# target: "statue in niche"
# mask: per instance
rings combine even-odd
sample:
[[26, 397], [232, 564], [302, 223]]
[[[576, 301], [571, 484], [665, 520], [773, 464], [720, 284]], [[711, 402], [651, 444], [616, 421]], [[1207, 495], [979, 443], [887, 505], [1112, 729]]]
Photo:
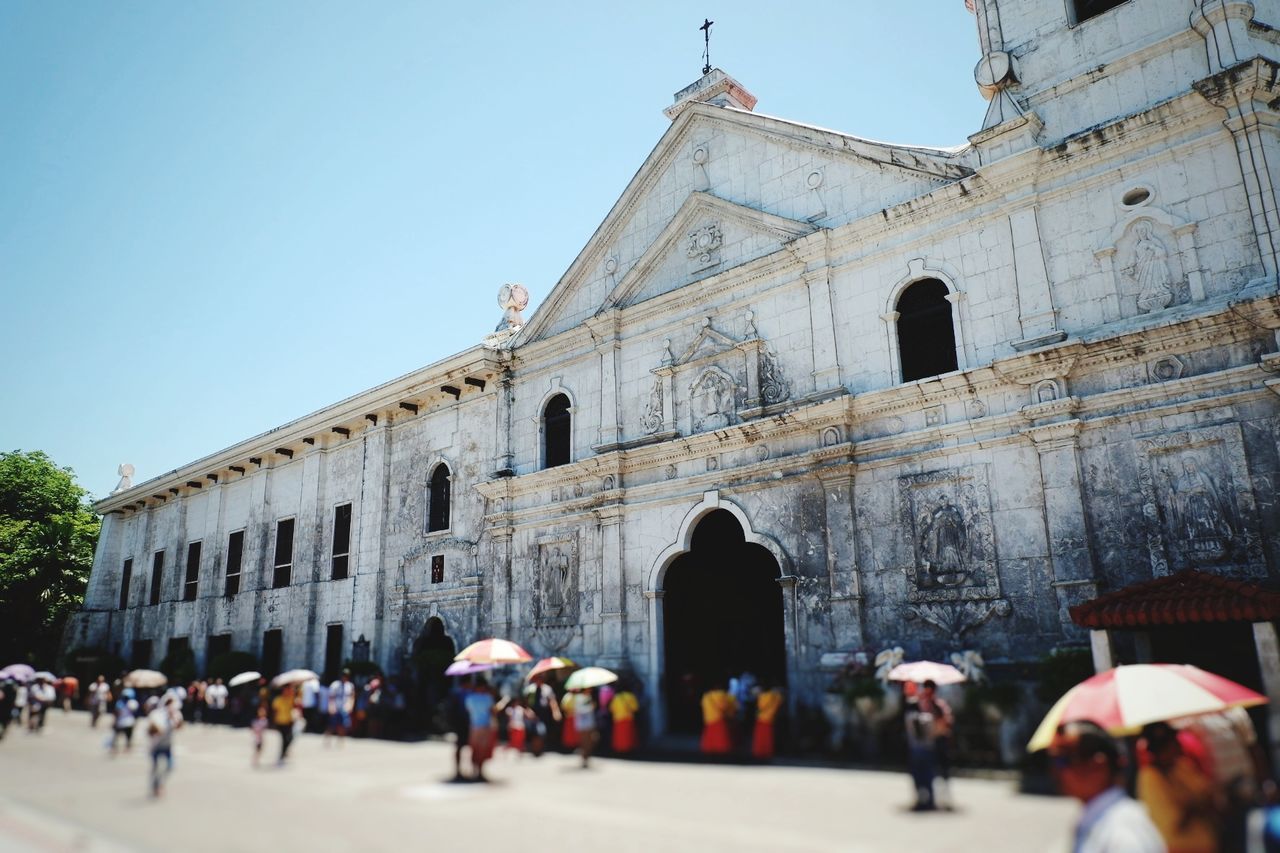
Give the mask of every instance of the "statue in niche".
[[1036, 387], [1035, 395], [1037, 403], [1046, 403], [1055, 401], [1058, 397], [1058, 389], [1055, 383], [1049, 380], [1046, 380], [1039, 383]]
[[661, 379], [656, 379], [651, 389], [648, 405], [641, 419], [641, 426], [645, 434], [652, 435], [660, 431], [664, 423], [663, 408], [663, 392]]
[[968, 576], [968, 538], [966, 524], [961, 510], [945, 498], [927, 517], [922, 528], [922, 547], [926, 572], [922, 585], [928, 587], [953, 587], [964, 583]]
[[719, 429], [729, 425], [734, 406], [734, 388], [732, 382], [722, 374], [715, 372], [706, 372], [694, 387], [692, 392], [695, 416], [695, 429]]
[[564, 612], [570, 592], [569, 588], [570, 574], [570, 558], [558, 547], [545, 557], [544, 574], [544, 598], [548, 615], [558, 615]]
[[1194, 556], [1204, 559], [1218, 560], [1228, 552], [1233, 530], [1230, 511], [1219, 490], [1209, 475], [1201, 470], [1196, 459], [1190, 455], [1182, 458], [1182, 471], [1176, 475], [1166, 470], [1165, 476], [1169, 483], [1172, 496], [1173, 533], [1187, 545]]
[[1140, 310], [1145, 313], [1161, 309], [1170, 305], [1175, 298], [1173, 277], [1168, 262], [1168, 253], [1164, 245], [1155, 234], [1151, 221], [1141, 219], [1135, 227], [1136, 240], [1133, 250], [1133, 277], [1139, 288], [1137, 303]]

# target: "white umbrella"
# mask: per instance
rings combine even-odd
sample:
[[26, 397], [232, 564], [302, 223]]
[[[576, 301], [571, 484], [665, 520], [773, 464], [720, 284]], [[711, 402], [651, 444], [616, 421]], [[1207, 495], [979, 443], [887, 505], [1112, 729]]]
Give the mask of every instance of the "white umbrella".
[[164, 674], [157, 671], [145, 669], [139, 669], [128, 672], [123, 681], [124, 686], [143, 689], [151, 689], [163, 687], [167, 684], [167, 678]]
[[295, 669], [280, 674], [274, 677], [271, 682], [272, 687], [280, 688], [288, 685], [299, 684], [308, 681], [320, 678], [315, 672], [305, 669]]
[[236, 675], [227, 682], [228, 687], [232, 688], [258, 681], [261, 677], [261, 673], [254, 671], [248, 671]]
[[57, 680], [57, 676], [48, 671], [42, 671], [35, 673], [34, 680], [42, 680], [53, 681]]
[[956, 667], [946, 664], [929, 661], [919, 661], [908, 663], [899, 664], [890, 671], [888, 678], [893, 681], [922, 683], [926, 681], [932, 681], [938, 685], [954, 684], [963, 682], [967, 679]]
[[590, 689], [614, 682], [618, 680], [618, 675], [612, 671], [599, 667], [592, 666], [580, 669], [571, 674], [565, 683], [565, 688], [569, 690], [584, 689]]

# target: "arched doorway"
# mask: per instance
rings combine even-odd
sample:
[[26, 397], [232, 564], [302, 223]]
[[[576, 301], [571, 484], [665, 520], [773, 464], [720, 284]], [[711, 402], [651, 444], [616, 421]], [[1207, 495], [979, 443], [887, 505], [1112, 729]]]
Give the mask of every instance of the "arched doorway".
[[412, 660], [416, 677], [415, 703], [420, 711], [414, 715], [415, 721], [434, 731], [444, 731], [444, 722], [439, 719], [441, 706], [448, 690], [448, 680], [444, 672], [456, 653], [456, 646], [453, 640], [446, 632], [443, 621], [438, 616], [431, 616], [426, 622], [422, 632], [414, 643]]
[[700, 693], [716, 683], [726, 683], [728, 678], [748, 671], [763, 681], [786, 684], [786, 662], [783, 596], [778, 580], [781, 574], [776, 558], [762, 546], [746, 541], [742, 526], [729, 511], [717, 508], [699, 520], [693, 531], [690, 550], [673, 560], [663, 579], [662, 614], [667, 730], [673, 733], [693, 733], [701, 729]]

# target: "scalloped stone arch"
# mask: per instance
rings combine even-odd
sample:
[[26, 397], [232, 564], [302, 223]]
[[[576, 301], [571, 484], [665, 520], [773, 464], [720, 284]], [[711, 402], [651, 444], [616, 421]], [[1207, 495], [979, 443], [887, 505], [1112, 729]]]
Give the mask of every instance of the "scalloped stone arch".
[[778, 564], [781, 578], [792, 577], [790, 558], [778, 542], [768, 535], [756, 532], [744, 510], [734, 502], [721, 498], [718, 491], [712, 490], [704, 493], [702, 500], [688, 511], [681, 522], [676, 540], [659, 554], [650, 570], [646, 589], [660, 593], [666, 573], [676, 558], [691, 550], [693, 533], [698, 523], [708, 514], [718, 509], [726, 510], [736, 519], [742, 528], [746, 542], [758, 545], [769, 551]]

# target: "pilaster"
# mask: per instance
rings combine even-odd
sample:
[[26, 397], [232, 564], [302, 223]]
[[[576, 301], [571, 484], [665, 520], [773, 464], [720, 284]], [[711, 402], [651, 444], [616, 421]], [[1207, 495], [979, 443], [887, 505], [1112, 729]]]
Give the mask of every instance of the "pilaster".
[[830, 277], [830, 266], [824, 261], [823, 266], [805, 272], [804, 277], [807, 288], [811, 320], [814, 391], [822, 391], [837, 387], [841, 384]]
[[624, 545], [622, 528], [623, 510], [622, 505], [614, 504], [594, 511], [599, 528], [602, 593], [602, 606], [604, 666], [623, 666], [627, 656], [624, 642], [626, 621], [623, 558]]
[[1054, 306], [1039, 231], [1037, 209], [1033, 206], [1027, 206], [1008, 214], [1013, 253], [1022, 339], [1013, 343], [1014, 349], [1021, 351], [1038, 347], [1064, 340], [1067, 334], [1057, 328], [1057, 312]]
[[830, 587], [831, 615], [837, 649], [859, 649], [863, 646], [862, 601], [856, 533], [857, 525], [855, 495], [855, 465], [848, 463], [821, 470], [818, 474], [824, 497], [827, 570]]

